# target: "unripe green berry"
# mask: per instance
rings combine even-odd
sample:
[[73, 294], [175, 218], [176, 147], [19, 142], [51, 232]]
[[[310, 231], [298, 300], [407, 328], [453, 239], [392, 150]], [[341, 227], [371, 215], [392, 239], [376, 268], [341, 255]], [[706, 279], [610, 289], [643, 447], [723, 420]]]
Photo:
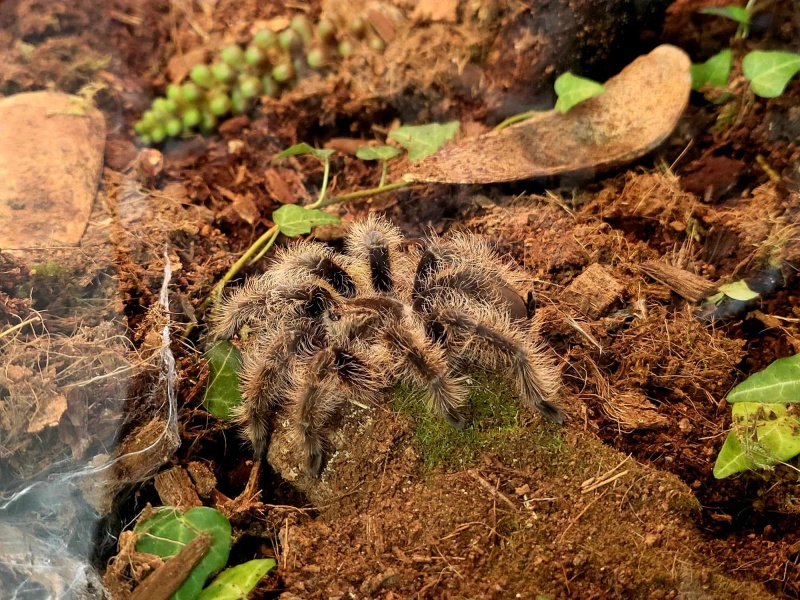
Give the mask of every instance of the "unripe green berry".
[[216, 85], [213, 75], [209, 67], [203, 64], [198, 64], [193, 67], [190, 72], [190, 79], [198, 85], [204, 88], [210, 88]]
[[146, 134], [143, 134], [139, 136], [139, 138], [140, 142], [144, 145], [148, 145], [152, 144], [152, 139], [150, 135]]
[[317, 33], [318, 38], [323, 41], [330, 41], [334, 39], [336, 31], [336, 27], [334, 23], [329, 19], [325, 18], [321, 18], [316, 27]]
[[272, 69], [272, 77], [275, 81], [280, 83], [284, 83], [288, 81], [293, 78], [294, 74], [294, 69], [291, 63], [287, 61], [277, 65]]
[[165, 94], [166, 98], [178, 102], [181, 98], [181, 86], [177, 84], [170, 84], [166, 87]]
[[203, 95], [203, 91], [194, 83], [190, 82], [186, 82], [181, 87], [181, 94], [184, 101], [189, 104], [192, 105], [200, 101]]
[[292, 29], [286, 29], [279, 34], [279, 44], [281, 48], [289, 52], [295, 52], [302, 48], [303, 44], [303, 40], [299, 34]]
[[233, 44], [223, 48], [220, 52], [220, 57], [223, 62], [235, 69], [240, 67], [243, 63], [244, 59], [244, 53], [241, 47], [235, 44]]
[[209, 132], [213, 131], [216, 127], [218, 122], [216, 116], [210, 112], [204, 111], [202, 115], [202, 119], [200, 127], [203, 132]]
[[183, 124], [185, 128], [190, 129], [196, 127], [201, 123], [202, 119], [202, 113], [199, 108], [194, 107], [190, 107], [183, 113], [182, 118]]
[[164, 140], [166, 136], [166, 132], [164, 127], [160, 125], [153, 127], [150, 133], [150, 137], [153, 143], [157, 144]]
[[233, 115], [239, 115], [245, 113], [248, 109], [249, 101], [239, 88], [235, 88], [230, 92], [231, 104], [231, 111]]
[[353, 46], [348, 40], [344, 40], [338, 44], [337, 50], [340, 56], [346, 57], [352, 54], [354, 50]]
[[211, 71], [215, 80], [220, 83], [227, 83], [232, 81], [235, 77], [235, 72], [227, 63], [221, 62], [215, 62], [211, 67]]
[[310, 43], [313, 37], [313, 29], [311, 23], [305, 15], [300, 14], [292, 17], [290, 24], [290, 28], [299, 34], [306, 44]]
[[348, 27], [351, 34], [358, 39], [360, 39], [366, 34], [367, 28], [367, 23], [362, 17], [356, 17], [351, 20]]
[[141, 136], [146, 133], [149, 129], [149, 125], [142, 119], [141, 119], [135, 123], [133, 127], [135, 133]]
[[273, 98], [277, 98], [279, 94], [279, 86], [271, 76], [268, 74], [263, 76], [261, 80], [262, 88], [262, 93], [267, 96]]
[[378, 51], [383, 51], [385, 48], [385, 44], [381, 38], [377, 36], [369, 38], [368, 44], [371, 49]]
[[253, 67], [257, 67], [265, 63], [267, 59], [266, 54], [261, 49], [254, 45], [249, 45], [245, 52], [245, 60], [247, 64]]
[[166, 122], [165, 129], [168, 136], [172, 137], [176, 137], [181, 133], [182, 127], [182, 121], [177, 118], [173, 118]]
[[263, 29], [258, 31], [253, 35], [252, 42], [254, 45], [262, 50], [269, 50], [275, 48], [277, 45], [277, 35], [272, 31], [268, 29]]
[[223, 116], [229, 112], [231, 108], [231, 101], [227, 94], [220, 92], [218, 92], [209, 99], [209, 109], [214, 116]]
[[325, 51], [321, 48], [312, 48], [307, 52], [306, 57], [307, 63], [311, 68], [318, 69], [324, 66], [327, 61], [327, 55]]
[[141, 122], [145, 123], [146, 127], [150, 128], [158, 124], [160, 120], [156, 113], [152, 110], [147, 110], [142, 114]]
[[162, 99], [164, 100], [163, 104], [163, 108], [166, 114], [173, 115], [177, 114], [179, 110], [179, 105], [175, 100], [169, 99]]
[[261, 92], [262, 87], [261, 82], [256, 76], [246, 76], [241, 78], [240, 79], [239, 88], [242, 94], [245, 98], [250, 99], [257, 97]]

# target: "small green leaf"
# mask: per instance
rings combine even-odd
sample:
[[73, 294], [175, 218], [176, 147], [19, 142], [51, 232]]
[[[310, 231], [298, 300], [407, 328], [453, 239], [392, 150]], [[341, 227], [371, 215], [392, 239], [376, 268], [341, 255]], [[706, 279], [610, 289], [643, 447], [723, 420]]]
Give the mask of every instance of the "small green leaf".
[[217, 510], [206, 507], [193, 508], [182, 515], [176, 508], [165, 507], [158, 509], [152, 517], [137, 524], [134, 530], [138, 537], [136, 548], [137, 552], [151, 553], [167, 559], [175, 555], [190, 541], [203, 531], [211, 535], [211, 544], [205, 557], [197, 564], [181, 587], [171, 596], [171, 600], [195, 600], [200, 593], [208, 576], [225, 566], [228, 559], [231, 542], [231, 526], [227, 519]]
[[281, 207], [273, 213], [272, 218], [273, 222], [279, 226], [281, 232], [285, 235], [291, 237], [310, 233], [313, 227], [324, 225], [340, 223], [341, 221], [338, 216], [315, 209], [310, 209], [300, 206], [287, 204]]
[[566, 113], [574, 106], [605, 91], [605, 87], [601, 84], [593, 80], [574, 75], [570, 72], [565, 72], [556, 79], [555, 84], [555, 91], [558, 97], [555, 107], [556, 110], [562, 113]]
[[198, 600], [247, 600], [250, 593], [267, 573], [275, 567], [277, 563], [274, 559], [257, 559], [227, 569], [220, 573], [216, 578], [200, 595]]
[[291, 156], [305, 155], [310, 154], [321, 160], [324, 160], [334, 154], [334, 150], [330, 149], [317, 149], [304, 142], [290, 147], [281, 152], [272, 159], [272, 162], [276, 162]]
[[242, 400], [239, 388], [238, 372], [241, 365], [241, 355], [237, 347], [227, 341], [220, 341], [210, 348], [204, 356], [208, 362], [210, 371], [209, 378], [204, 397], [203, 404], [210, 413], [221, 419], [227, 420], [230, 416], [231, 409], [241, 404]]
[[714, 478], [721, 479], [739, 472], [756, 469], [756, 465], [750, 457], [750, 453], [745, 450], [736, 432], [731, 429], [717, 457], [713, 470]]
[[408, 158], [413, 162], [426, 157], [438, 151], [448, 140], [452, 140], [460, 129], [460, 122], [454, 121], [443, 124], [435, 123], [416, 126], [402, 126], [393, 130], [388, 134], [388, 138], [392, 139], [408, 150]]
[[727, 85], [729, 75], [732, 63], [732, 53], [730, 49], [726, 49], [713, 56], [703, 63], [691, 65], [692, 89], [696, 91], [703, 87], [707, 83], [715, 87], [722, 87]]
[[750, 17], [746, 9], [743, 7], [732, 5], [731, 6], [719, 7], [708, 7], [704, 8], [699, 11], [702, 14], [706, 14], [720, 16], [727, 18], [742, 24], [747, 25], [750, 23]]
[[770, 405], [767, 409], [768, 415], [765, 419], [764, 424], [757, 427], [757, 436], [759, 443], [771, 458], [778, 462], [785, 462], [800, 454], [800, 419], [794, 415], [789, 415], [784, 405]]
[[749, 301], [757, 298], [760, 294], [750, 289], [745, 280], [739, 280], [718, 286], [719, 292], [723, 293], [727, 296], [735, 300], [744, 301]]
[[749, 80], [753, 90], [757, 95], [767, 98], [773, 98], [781, 95], [791, 79], [800, 71], [800, 54], [788, 52], [768, 51], [752, 51], [743, 58], [742, 66], [745, 77]]
[[783, 403], [800, 403], [800, 353], [796, 355], [776, 360], [765, 369], [752, 375], [733, 389], [727, 396], [728, 401], [732, 403], [743, 402], [755, 402], [768, 404]]
[[382, 146], [378, 146], [362, 147], [357, 150], [356, 155], [359, 159], [368, 161], [375, 160], [388, 160], [402, 153], [399, 149], [392, 146], [384, 145]]

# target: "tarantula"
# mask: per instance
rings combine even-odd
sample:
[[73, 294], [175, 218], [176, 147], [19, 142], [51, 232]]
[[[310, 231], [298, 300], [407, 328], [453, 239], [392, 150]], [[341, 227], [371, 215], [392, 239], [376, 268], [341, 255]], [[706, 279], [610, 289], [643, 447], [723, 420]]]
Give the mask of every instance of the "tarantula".
[[283, 406], [296, 427], [310, 473], [319, 475], [324, 460], [325, 430], [346, 400], [373, 402], [396, 380], [408, 381], [424, 389], [429, 409], [459, 429], [466, 423], [462, 410], [468, 396], [464, 371], [471, 363], [509, 377], [520, 400], [551, 421], [563, 423], [563, 413], [555, 402], [561, 382], [557, 371], [534, 340], [528, 321], [532, 312], [532, 292], [522, 298], [527, 279], [515, 268], [502, 262], [486, 243], [465, 232], [426, 239], [419, 249], [402, 252], [403, 238], [398, 228], [374, 215], [350, 227], [343, 254], [317, 242], [301, 242], [278, 252], [274, 264], [263, 274], [250, 278], [219, 305], [212, 330], [217, 338], [232, 338], [246, 325], [254, 339], [245, 346], [241, 372], [242, 405], [237, 416], [259, 459], [266, 453], [272, 415]]

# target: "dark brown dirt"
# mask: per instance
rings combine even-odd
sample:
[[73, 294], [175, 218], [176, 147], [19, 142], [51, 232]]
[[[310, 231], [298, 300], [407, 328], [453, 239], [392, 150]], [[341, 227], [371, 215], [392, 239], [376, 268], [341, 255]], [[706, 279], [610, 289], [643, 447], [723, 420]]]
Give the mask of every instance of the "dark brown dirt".
[[[716, 481], [710, 473], [731, 418], [723, 398], [732, 385], [777, 358], [800, 352], [800, 288], [795, 278], [733, 322], [708, 326], [695, 319], [692, 306], [639, 269], [647, 261], [664, 261], [716, 282], [744, 277], [777, 251], [787, 264], [798, 266], [797, 237], [800, 79], [796, 77], [782, 97], [769, 101], [749, 96], [740, 73], [734, 73], [731, 100], [717, 105], [697, 92], [671, 140], [638, 164], [589, 181], [553, 181], [477, 187], [428, 186], [339, 206], [345, 222], [381, 209], [410, 236], [462, 226], [485, 234], [529, 271], [536, 284], [544, 336], [562, 360], [571, 422], [561, 435], [523, 421], [502, 444], [482, 447], [467, 465], [424, 467], [411, 416], [379, 410], [366, 445], [337, 475], [335, 501], [315, 507], [267, 468], [261, 475], [262, 503], [240, 496], [252, 475], [250, 458], [226, 423], [218, 423], [199, 406], [208, 370], [199, 355], [204, 333], [202, 319], [189, 338], [173, 344], [180, 372], [181, 445], [173, 465], [205, 464], [217, 485], [200, 499], [228, 514], [236, 531], [236, 559], [277, 555], [281, 567], [265, 588], [265, 597], [286, 589], [288, 598], [391, 598], [638, 597], [800, 598], [800, 493], [797, 470], [787, 467]], [[408, 65], [417, 48], [400, 44], [383, 55], [355, 56], [340, 73], [303, 83], [288, 95], [225, 123], [218, 135], [165, 144], [160, 172], [144, 171], [130, 126], [164, 85], [177, 57], [245, 37], [252, 21], [290, 14], [301, 6], [316, 15], [320, 4], [221, 0], [206, 12], [189, 2], [50, 2], [15, 0], [0, 5], [0, 94], [47, 88], [76, 92], [89, 83], [100, 87], [94, 98], [109, 122], [105, 174], [93, 224], [108, 228], [120, 306], [124, 306], [129, 339], [141, 346], [153, 332], [147, 318], [162, 283], [165, 246], [173, 265], [172, 308], [176, 338], [194, 319], [194, 310], [237, 257], [270, 226], [270, 212], [283, 202], [305, 203], [315, 196], [323, 176], [318, 162], [303, 158], [274, 166], [268, 159], [295, 141], [322, 145], [335, 138], [382, 139], [393, 122], [460, 118], [472, 131], [503, 98], [481, 99], [471, 86], [470, 70], [455, 71], [446, 56], [476, 57], [483, 35], [469, 22], [417, 26], [407, 44], [435, 36], [436, 44]], [[678, 0], [670, 7], [661, 41], [683, 46], [697, 62], [728, 46], [736, 25], [695, 11], [724, 1]], [[0, 253], [0, 330], [29, 317], [31, 309], [47, 311], [56, 294], [28, 298], [32, 275], [27, 267]], [[737, 55], [756, 48], [799, 49], [797, 1], [763, 10], [748, 40], [734, 42]], [[331, 194], [376, 186], [380, 170], [342, 152], [333, 158]], [[594, 264], [602, 268], [614, 297], [600, 309], [581, 303], [577, 278]], [[580, 484], [616, 467], [628, 454], [625, 477], [584, 494]], [[108, 272], [96, 266], [77, 285], [95, 286]], [[146, 485], [136, 500], [158, 499]], [[403, 174], [402, 162], [390, 168], [390, 181]], [[337, 244], [341, 231], [318, 232]]]

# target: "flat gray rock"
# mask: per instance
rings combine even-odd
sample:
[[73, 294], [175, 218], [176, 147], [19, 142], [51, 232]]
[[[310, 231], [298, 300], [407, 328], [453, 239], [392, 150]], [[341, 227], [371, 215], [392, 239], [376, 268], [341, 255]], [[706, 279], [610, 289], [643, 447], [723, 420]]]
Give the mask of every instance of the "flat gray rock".
[[54, 92], [32, 92], [13, 95], [0, 101], [0, 250], [77, 245], [87, 225], [102, 172], [105, 140], [105, 122], [102, 113], [80, 97]]

